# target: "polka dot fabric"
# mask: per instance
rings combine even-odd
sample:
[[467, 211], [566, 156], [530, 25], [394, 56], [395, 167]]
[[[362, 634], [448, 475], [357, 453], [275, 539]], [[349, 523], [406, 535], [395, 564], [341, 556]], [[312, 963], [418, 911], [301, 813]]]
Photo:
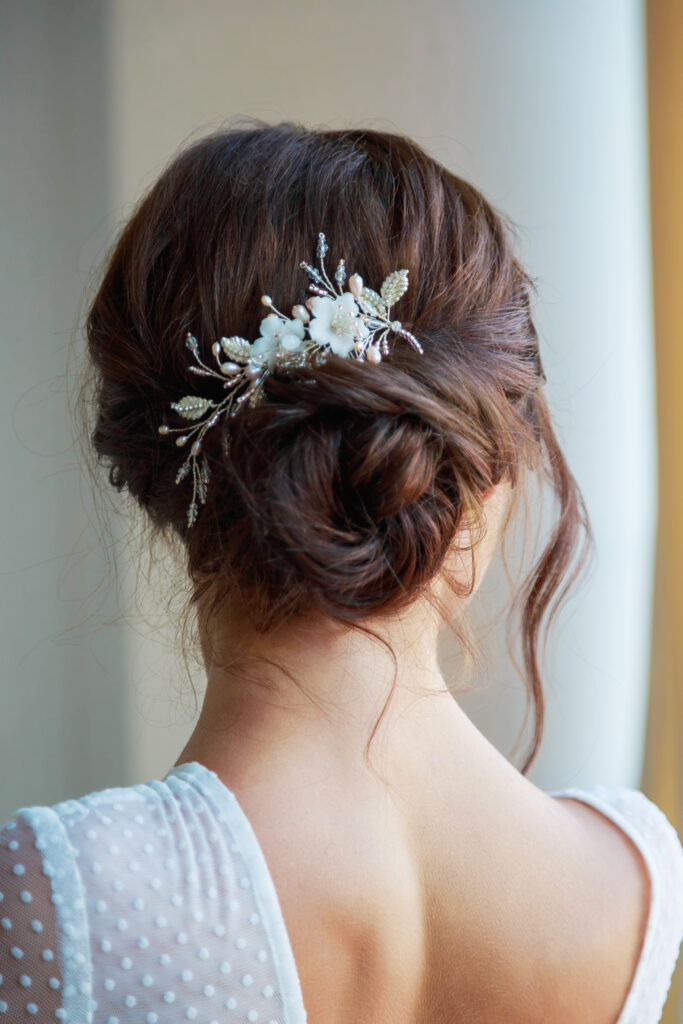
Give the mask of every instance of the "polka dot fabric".
[[0, 1015], [0, 1024], [52, 1020], [86, 1024], [174, 1024], [193, 1020], [200, 1024], [303, 1024], [306, 1020], [299, 981], [279, 904], [260, 846], [235, 797], [208, 768], [194, 762], [173, 768], [162, 781], [104, 790], [53, 807], [20, 808], [0, 830]]
[[[0, 1024], [59, 1021], [75, 1024], [246, 1024], [306, 1024], [298, 974], [275, 889], [258, 841], [234, 795], [210, 769], [193, 762], [172, 768], [164, 780], [100, 791], [50, 807], [20, 808], [0, 829]], [[617, 1024], [659, 1024], [683, 935], [683, 851], [677, 834], [662, 812], [638, 790], [598, 786], [550, 791], [550, 796], [578, 798], [598, 809], [631, 837], [643, 854], [653, 884], [648, 925], [634, 982]]]
[[[68, 894], [73, 895], [69, 884], [73, 878], [61, 873], [60, 857], [54, 857], [55, 849], [61, 850], [65, 837], [57, 816], [46, 808], [18, 811], [0, 831], [0, 1021], [60, 1020], [65, 980], [73, 986], [76, 978], [85, 983], [88, 976], [88, 957], [76, 966], [72, 960], [78, 950], [73, 945], [75, 927], [85, 907], [82, 901], [65, 902], [66, 893], [61, 894], [62, 882]], [[69, 995], [73, 1006], [82, 1005], [75, 988]]]

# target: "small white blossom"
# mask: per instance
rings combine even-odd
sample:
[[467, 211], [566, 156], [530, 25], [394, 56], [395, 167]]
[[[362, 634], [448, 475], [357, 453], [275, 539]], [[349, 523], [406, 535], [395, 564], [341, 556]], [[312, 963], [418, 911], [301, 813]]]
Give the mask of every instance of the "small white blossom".
[[336, 355], [347, 356], [353, 348], [355, 341], [367, 336], [368, 328], [359, 315], [359, 309], [351, 292], [346, 292], [335, 298], [317, 296], [312, 300], [310, 308], [312, 319], [307, 325], [310, 337], [319, 344], [327, 344]]
[[267, 316], [260, 324], [260, 336], [251, 344], [251, 355], [265, 355], [269, 366], [273, 365], [278, 347], [288, 351], [293, 351], [300, 347], [305, 333], [305, 325], [298, 319], [283, 320], [280, 316], [274, 313]]

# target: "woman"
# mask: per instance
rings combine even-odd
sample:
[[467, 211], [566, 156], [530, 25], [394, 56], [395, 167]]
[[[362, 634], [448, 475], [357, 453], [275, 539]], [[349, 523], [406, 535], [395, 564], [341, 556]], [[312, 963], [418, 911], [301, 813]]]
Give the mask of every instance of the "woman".
[[[523, 1024], [649, 1024], [659, 1020], [683, 931], [683, 849], [665, 815], [637, 790], [600, 787], [543, 793], [525, 777], [543, 735], [543, 696], [537, 642], [585, 560], [591, 535], [583, 501], [552, 431], [530, 302], [531, 280], [517, 261], [502, 219], [475, 188], [453, 175], [405, 137], [374, 131], [314, 131], [300, 125], [255, 123], [205, 137], [178, 156], [151, 189], [119, 237], [87, 321], [96, 408], [92, 443], [115, 488], [127, 491], [145, 512], [154, 536], [170, 541], [186, 560], [207, 682], [202, 714], [184, 750], [164, 779], [16, 812], [0, 833], [2, 1011], [12, 1019], [161, 1023], [186, 1021], [279, 1024]], [[466, 655], [477, 655], [465, 613], [521, 495], [528, 470], [548, 479], [560, 504], [557, 523], [519, 598], [526, 681], [537, 713], [533, 744], [521, 774], [485, 739], [458, 708], [437, 664], [437, 638], [445, 627], [454, 630]]]

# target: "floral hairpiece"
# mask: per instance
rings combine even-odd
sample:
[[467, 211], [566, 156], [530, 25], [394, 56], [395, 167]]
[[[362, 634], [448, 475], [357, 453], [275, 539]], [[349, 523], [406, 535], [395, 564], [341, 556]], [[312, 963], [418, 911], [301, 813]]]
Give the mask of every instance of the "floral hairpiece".
[[[261, 303], [274, 311], [260, 323], [260, 336], [252, 343], [239, 336], [224, 337], [211, 345], [220, 373], [202, 363], [196, 338], [189, 332], [184, 342], [199, 364], [188, 367], [195, 374], [219, 378], [230, 392], [219, 404], [203, 396], [187, 395], [170, 406], [186, 420], [198, 420], [208, 413], [208, 417], [189, 430], [185, 427], [175, 428], [162, 424], [158, 429], [162, 435], [182, 431], [175, 444], [182, 447], [196, 430], [200, 431], [175, 479], [177, 485], [193, 467], [193, 494], [187, 517], [188, 527], [192, 526], [198, 515], [197, 500], [205, 504], [210, 470], [205, 454], [199, 467], [196, 462], [204, 435], [224, 413], [234, 416], [244, 402], [254, 406], [262, 398], [264, 379], [268, 372], [279, 367], [294, 367], [324, 361], [330, 353], [376, 364], [389, 352], [387, 334], [391, 331], [405, 338], [422, 355], [423, 349], [417, 338], [403, 327], [400, 321], [389, 319], [390, 309], [408, 289], [408, 269], [394, 271], [386, 277], [378, 293], [366, 287], [358, 274], [350, 275], [347, 292], [342, 291], [346, 276], [345, 260], [340, 258], [335, 274], [336, 291], [325, 270], [324, 258], [328, 248], [324, 234], [319, 232], [317, 249], [320, 270], [302, 261], [300, 265], [312, 280], [307, 289], [315, 294], [302, 305], [293, 305], [291, 319], [275, 308], [269, 295], [262, 295]], [[221, 363], [222, 353], [229, 358]]]

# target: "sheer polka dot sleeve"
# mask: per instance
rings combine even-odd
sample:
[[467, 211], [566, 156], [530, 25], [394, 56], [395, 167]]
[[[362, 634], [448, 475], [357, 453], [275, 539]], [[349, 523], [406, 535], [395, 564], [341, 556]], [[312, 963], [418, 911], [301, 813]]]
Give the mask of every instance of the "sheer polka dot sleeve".
[[48, 806], [18, 809], [0, 828], [0, 1024], [25, 1024], [28, 1020], [83, 1022], [93, 1021], [90, 996], [90, 962], [87, 921], [80, 879], [74, 855], [59, 817]]
[[4, 916], [0, 939], [0, 1024], [25, 1024], [29, 1021], [64, 1021], [70, 1024], [135, 1024], [307, 1024], [298, 975], [277, 895], [258, 841], [236, 799], [215, 774], [197, 763], [175, 766], [165, 778], [125, 787], [112, 787], [47, 807], [21, 808], [0, 830], [0, 913]]

